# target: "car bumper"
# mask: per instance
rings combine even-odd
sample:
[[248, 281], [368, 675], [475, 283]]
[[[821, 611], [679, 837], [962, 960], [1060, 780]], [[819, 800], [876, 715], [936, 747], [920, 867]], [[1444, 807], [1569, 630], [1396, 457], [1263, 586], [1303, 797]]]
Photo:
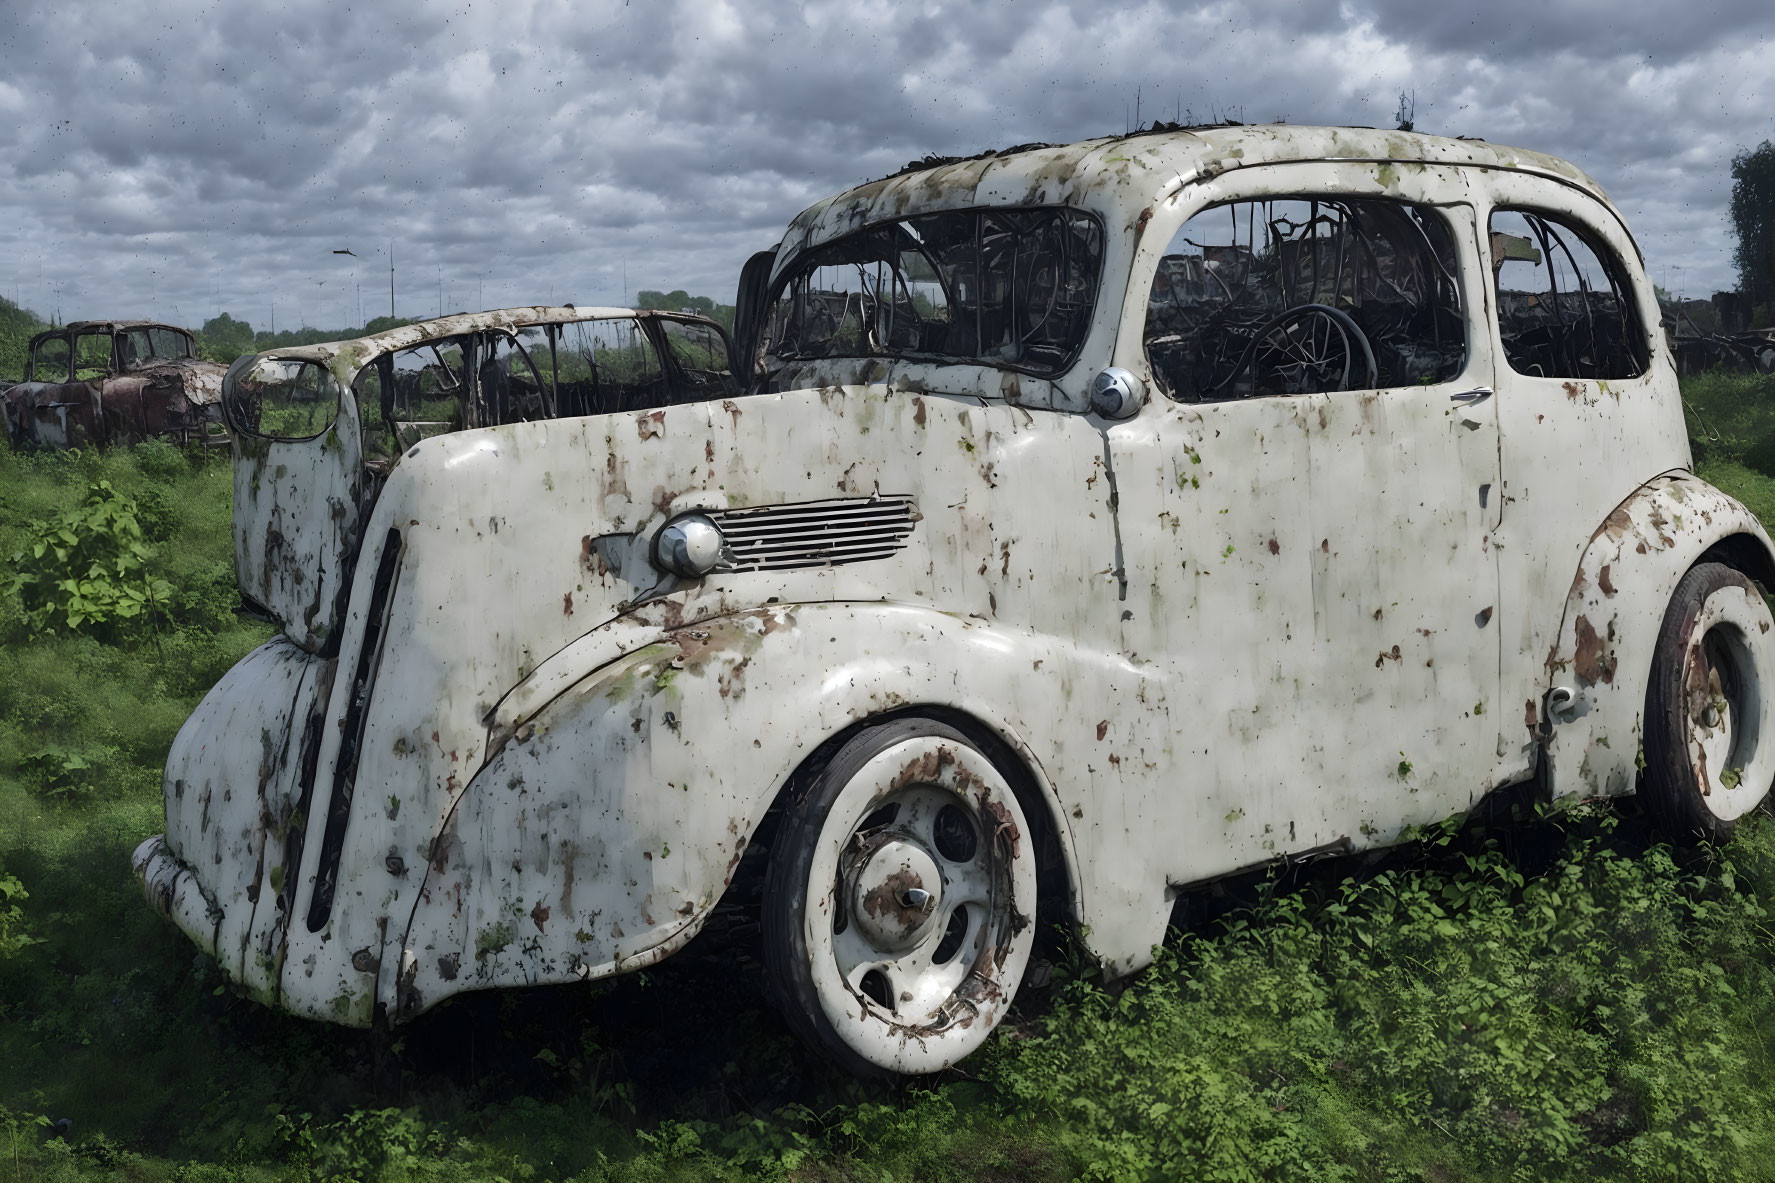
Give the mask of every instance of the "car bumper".
[[163, 916], [170, 920], [212, 957], [216, 954], [217, 928], [222, 916], [221, 909], [199, 883], [191, 870], [173, 854], [163, 835], [156, 835], [139, 844], [132, 857], [132, 865], [150, 905]]

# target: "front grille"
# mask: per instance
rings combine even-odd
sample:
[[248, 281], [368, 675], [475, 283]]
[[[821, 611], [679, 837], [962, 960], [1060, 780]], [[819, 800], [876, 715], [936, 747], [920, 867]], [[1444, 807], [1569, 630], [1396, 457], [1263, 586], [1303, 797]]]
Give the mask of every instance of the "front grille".
[[707, 512], [722, 531], [726, 548], [716, 571], [734, 572], [832, 566], [887, 557], [903, 548], [919, 517], [911, 497], [893, 495], [728, 509]]

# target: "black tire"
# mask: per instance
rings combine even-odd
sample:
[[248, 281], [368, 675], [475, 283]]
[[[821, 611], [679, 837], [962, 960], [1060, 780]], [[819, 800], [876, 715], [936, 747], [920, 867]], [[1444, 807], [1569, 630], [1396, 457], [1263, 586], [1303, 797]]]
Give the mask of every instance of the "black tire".
[[[1007, 1010], [1025, 969], [1034, 933], [1036, 842], [1004, 773], [960, 731], [936, 720], [914, 716], [866, 727], [803, 772], [773, 843], [763, 896], [762, 941], [767, 993], [795, 1034], [836, 1064], [860, 1078], [890, 1079], [941, 1070], [978, 1048]], [[836, 934], [809, 943], [817, 925], [838, 933], [879, 924], [843, 901], [857, 899], [880, 855], [914, 838], [912, 823], [868, 825], [900, 793], [942, 794], [947, 778], [960, 778], [972, 796], [956, 793], [952, 803], [965, 810], [976, 844], [966, 864], [990, 863], [995, 894], [1003, 886], [1008, 912], [996, 901], [974, 914], [971, 902], [952, 906], [948, 925], [938, 924], [944, 901], [932, 902], [915, 938], [919, 949], [944, 948], [958, 912], [967, 936], [940, 965], [943, 976], [966, 968], [967, 976], [936, 1012], [901, 1015], [896, 997], [865, 999], [859, 987], [843, 984], [855, 996], [841, 1001], [858, 1009], [841, 1030], [833, 1018], [834, 982], [844, 979]], [[934, 774], [908, 778], [912, 764], [892, 782], [880, 782], [881, 770], [905, 755]], [[837, 867], [829, 897], [820, 892], [821, 866]], [[948, 891], [950, 862], [944, 860], [937, 897]], [[907, 807], [906, 816], [924, 816], [932, 806]], [[981, 966], [990, 980], [981, 992]]]
[[[1721, 844], [1729, 839], [1737, 820], [1766, 797], [1774, 767], [1775, 727], [1771, 727], [1770, 706], [1775, 687], [1775, 636], [1769, 631], [1770, 613], [1760, 593], [1745, 575], [1721, 563], [1704, 562], [1688, 570], [1673, 593], [1658, 636], [1652, 662], [1643, 734], [1645, 764], [1638, 792], [1645, 808], [1672, 841]], [[1728, 755], [1717, 759], [1723, 745]]]

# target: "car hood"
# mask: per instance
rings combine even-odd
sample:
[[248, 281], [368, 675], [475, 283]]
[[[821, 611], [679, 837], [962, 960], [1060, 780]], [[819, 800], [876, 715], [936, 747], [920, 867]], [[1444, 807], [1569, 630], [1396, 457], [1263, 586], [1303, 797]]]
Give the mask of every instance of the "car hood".
[[193, 358], [182, 359], [155, 360], [130, 366], [125, 374], [146, 378], [151, 386], [174, 382], [179, 383], [187, 400], [199, 406], [219, 405], [225, 367], [215, 363]]

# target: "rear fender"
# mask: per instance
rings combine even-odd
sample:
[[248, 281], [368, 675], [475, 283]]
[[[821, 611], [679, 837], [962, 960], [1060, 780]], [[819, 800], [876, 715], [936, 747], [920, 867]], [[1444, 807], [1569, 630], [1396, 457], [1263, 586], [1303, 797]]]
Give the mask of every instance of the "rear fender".
[[1775, 586], [1775, 546], [1753, 514], [1737, 501], [1689, 473], [1671, 473], [1648, 482], [1612, 512], [1590, 541], [1570, 590], [1559, 637], [1546, 662], [1547, 679], [1540, 700], [1525, 703], [1525, 721], [1533, 738], [1544, 744], [1544, 772], [1551, 795], [1615, 796], [1633, 792], [1642, 758], [1643, 717], [1653, 653], [1665, 610], [1679, 580], [1701, 560], [1726, 562], [1768, 586]]
[[1129, 857], [1082, 876], [1066, 808], [1021, 737], [1040, 701], [1006, 690], [1008, 671], [1065, 665], [1056, 642], [911, 606], [837, 603], [764, 607], [679, 629], [601, 661], [577, 678], [552, 665], [595, 660], [589, 644], [558, 655], [531, 676], [555, 688], [545, 695], [510, 694], [492, 718], [494, 751], [457, 803], [438, 836], [409, 927], [384, 963], [404, 965], [391, 1011], [400, 1020], [463, 990], [599, 978], [651, 964], [688, 942], [728, 887], [759, 822], [791, 776], [824, 742], [859, 721], [916, 705], [963, 713], [998, 736], [1018, 754], [1061, 847], [1074, 914], [1085, 917], [1096, 877], [1127, 879], [1125, 897], [1152, 901], [1148, 909], [1110, 908], [1092, 925], [1091, 944], [1124, 950], [1123, 959], [1144, 962], [1167, 921], [1158, 872]]

